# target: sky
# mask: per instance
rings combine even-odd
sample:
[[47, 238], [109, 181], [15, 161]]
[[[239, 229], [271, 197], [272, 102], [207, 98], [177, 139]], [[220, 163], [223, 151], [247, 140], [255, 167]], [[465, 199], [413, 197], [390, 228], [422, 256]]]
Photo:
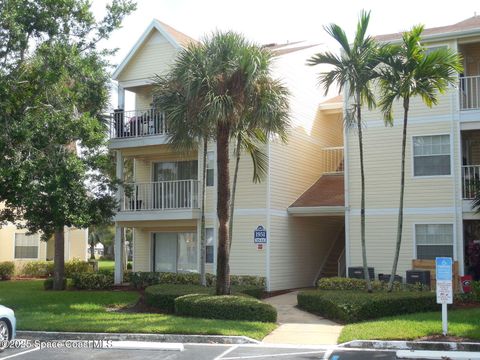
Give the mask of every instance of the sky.
[[[279, 0], [137, 0], [137, 10], [124, 21], [123, 28], [116, 32], [105, 45], [111, 48], [120, 48], [112, 62], [118, 65], [154, 17], [196, 39], [200, 39], [215, 30], [232, 30], [243, 33], [246, 37], [260, 44], [289, 42], [305, 40], [334, 46], [322, 26], [334, 22], [343, 27], [351, 39], [354, 33], [359, 13], [363, 9], [372, 11], [369, 29], [370, 34], [375, 35], [406, 30], [416, 24], [425, 24], [427, 28], [452, 24], [473, 16], [477, 12], [480, 16], [480, 2], [472, 0], [451, 1], [439, 0], [403, 0], [398, 1], [384, 0], [293, 0], [287, 1]], [[93, 0], [93, 9], [97, 16], [101, 16], [107, 0]]]

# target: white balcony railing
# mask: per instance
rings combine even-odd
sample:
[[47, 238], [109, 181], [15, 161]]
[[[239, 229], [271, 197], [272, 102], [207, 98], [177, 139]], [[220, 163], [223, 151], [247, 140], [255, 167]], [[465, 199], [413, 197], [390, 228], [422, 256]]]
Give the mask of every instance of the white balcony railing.
[[460, 94], [460, 110], [471, 110], [480, 109], [480, 76], [468, 76], [464, 77], [461, 77], [459, 86]]
[[338, 147], [332, 147], [322, 148], [325, 167], [324, 173], [344, 173], [344, 149], [343, 145]]
[[463, 197], [464, 200], [470, 200], [474, 198], [480, 187], [480, 165], [463, 165], [462, 168], [462, 175]]
[[124, 184], [122, 211], [128, 211], [159, 210], [192, 209], [198, 208], [198, 180], [179, 180], [175, 181], [163, 181], [143, 183], [130, 183]]
[[110, 133], [110, 139], [123, 138], [131, 138], [166, 134], [167, 132], [165, 117], [163, 112], [153, 109], [146, 109], [144, 110], [135, 110], [131, 111], [117, 110], [111, 114]]

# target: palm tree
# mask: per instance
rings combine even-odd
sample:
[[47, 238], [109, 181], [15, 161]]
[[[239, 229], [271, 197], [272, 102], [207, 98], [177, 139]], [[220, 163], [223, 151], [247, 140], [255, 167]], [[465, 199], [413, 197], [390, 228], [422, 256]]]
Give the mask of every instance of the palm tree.
[[320, 75], [320, 82], [324, 87], [326, 94], [332, 85], [337, 84], [339, 93], [345, 88], [347, 92], [345, 96], [352, 99], [351, 108], [345, 113], [345, 123], [347, 127], [356, 125], [358, 138], [361, 178], [361, 238], [363, 269], [368, 291], [372, 291], [367, 262], [365, 234], [365, 182], [362, 122], [362, 106], [366, 104], [369, 108], [373, 108], [375, 101], [371, 88], [372, 81], [378, 76], [375, 70], [379, 63], [380, 59], [378, 47], [374, 39], [366, 35], [371, 13], [362, 11], [357, 25], [355, 37], [352, 46], [349, 42], [344, 30], [339, 26], [333, 23], [325, 28], [326, 32], [340, 44], [342, 52], [340, 56], [330, 52], [318, 53], [308, 60], [308, 65], [326, 64], [333, 66], [333, 69]]
[[[277, 94], [285, 95], [286, 91], [281, 84], [270, 77], [269, 71], [271, 62], [267, 51], [249, 42], [241, 35], [231, 32], [213, 34], [202, 43], [190, 45], [187, 49], [181, 51], [168, 76], [161, 81], [157, 81], [156, 103], [165, 111], [173, 143], [191, 144], [198, 140], [207, 138], [216, 142], [217, 158], [217, 215], [219, 224], [218, 233], [217, 272], [217, 294], [230, 294], [230, 274], [229, 270], [230, 238], [229, 228], [231, 192], [229, 166], [230, 156], [229, 151], [230, 141], [236, 139], [242, 134], [242, 144], [247, 144], [243, 139], [247, 138], [253, 143], [253, 138], [249, 136], [255, 132], [263, 132], [265, 138], [271, 133], [278, 133], [277, 129], [285, 128], [288, 124], [287, 118], [271, 115], [282, 113], [284, 108], [275, 109], [280, 104], [285, 107], [287, 102], [286, 97], [272, 99], [273, 93], [268, 87], [277, 88]], [[260, 124], [261, 119], [264, 127], [255, 124]], [[271, 108], [268, 113], [265, 108]]]
[[428, 107], [438, 104], [438, 94], [446, 91], [449, 85], [457, 84], [457, 74], [462, 71], [460, 56], [448, 48], [441, 48], [428, 52], [421, 44], [421, 35], [423, 31], [423, 26], [416, 26], [402, 35], [402, 44], [395, 46], [390, 46], [389, 54], [383, 59], [384, 65], [379, 68], [379, 81], [381, 88], [381, 98], [379, 103], [387, 124], [393, 125], [393, 104], [401, 100], [403, 109], [403, 125], [401, 159], [400, 199], [399, 205], [395, 251], [391, 274], [387, 290], [392, 291], [394, 278], [397, 268], [402, 239], [405, 183], [405, 157], [407, 133], [408, 115], [411, 98], [419, 96]]

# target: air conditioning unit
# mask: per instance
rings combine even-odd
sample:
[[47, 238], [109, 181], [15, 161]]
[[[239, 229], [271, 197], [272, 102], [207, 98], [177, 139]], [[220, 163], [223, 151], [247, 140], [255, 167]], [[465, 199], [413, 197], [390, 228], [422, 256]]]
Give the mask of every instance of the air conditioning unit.
[[406, 271], [406, 280], [407, 284], [417, 284], [419, 283], [428, 287], [430, 287], [431, 283], [430, 282], [430, 271], [426, 270], [410, 270]]
[[[389, 282], [391, 275], [392, 274], [379, 274], [378, 276], [378, 280], [384, 282]], [[402, 283], [403, 281], [403, 277], [398, 275], [395, 275], [394, 280], [395, 282], [399, 282]]]
[[[364, 270], [363, 267], [349, 267], [348, 270], [348, 277], [351, 278], [363, 279], [365, 278], [364, 274]], [[375, 276], [373, 267], [368, 267], [369, 276], [371, 280], [374, 280]]]

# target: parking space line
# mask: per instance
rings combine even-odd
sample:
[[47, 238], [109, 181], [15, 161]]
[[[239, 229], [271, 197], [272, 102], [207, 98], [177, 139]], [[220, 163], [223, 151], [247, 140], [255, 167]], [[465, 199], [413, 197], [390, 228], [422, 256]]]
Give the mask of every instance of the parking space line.
[[225, 357], [221, 359], [223, 360], [250, 359], [261, 358], [270, 357], [291, 356], [299, 355], [316, 354], [322, 353], [325, 351], [310, 351], [306, 352], [299, 352], [285, 353], [275, 354], [255, 355], [244, 356], [234, 357]]
[[4, 360], [8, 359], [22, 355], [35, 351], [39, 350], [41, 348], [36, 347], [36, 348], [31, 349], [18, 353], [14, 354], [4, 357], [0, 358], [0, 360]]
[[238, 345], [234, 345], [216, 357], [215, 358], [214, 360], [219, 360], [223, 359], [223, 355], [224, 356], [238, 348]]

